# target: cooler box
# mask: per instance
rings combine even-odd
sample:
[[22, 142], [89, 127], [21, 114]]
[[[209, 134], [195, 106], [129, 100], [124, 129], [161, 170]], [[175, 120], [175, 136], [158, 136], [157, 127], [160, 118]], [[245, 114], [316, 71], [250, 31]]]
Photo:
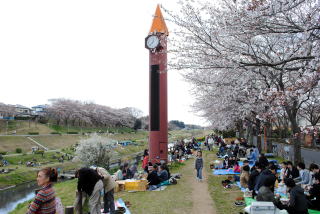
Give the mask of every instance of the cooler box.
[[276, 209], [273, 203], [271, 202], [255, 201], [256, 202], [252, 202], [250, 210], [250, 214], [275, 214]]
[[147, 184], [148, 184], [147, 180], [137, 180], [133, 181], [126, 181], [125, 186], [125, 190], [128, 191], [146, 191], [147, 189]]

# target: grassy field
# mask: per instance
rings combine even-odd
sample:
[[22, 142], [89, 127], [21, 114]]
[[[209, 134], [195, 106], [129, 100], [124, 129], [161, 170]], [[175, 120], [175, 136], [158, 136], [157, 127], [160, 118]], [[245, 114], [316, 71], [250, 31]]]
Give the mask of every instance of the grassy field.
[[210, 169], [209, 162], [218, 158], [216, 158], [215, 152], [208, 152], [207, 150], [204, 154], [206, 164], [205, 169], [206, 171], [207, 169], [208, 177], [208, 181], [209, 191], [211, 196], [214, 201], [216, 207], [217, 213], [218, 214], [231, 214], [238, 213], [242, 211], [243, 207], [236, 207], [234, 204], [236, 198], [241, 196], [242, 198], [243, 194], [238, 187], [234, 187], [231, 189], [226, 189], [222, 186], [221, 181], [227, 179], [227, 176], [217, 175], [213, 175], [212, 173], [212, 169]]
[[[138, 192], [132, 193], [124, 192], [115, 193], [115, 199], [121, 198], [125, 201], [129, 201], [133, 205], [130, 209], [131, 213], [148, 214], [168, 213], [172, 214], [176, 213], [178, 214], [190, 213], [190, 209], [192, 208], [192, 202], [189, 196], [191, 193], [191, 188], [188, 188], [186, 181], [183, 177], [179, 181], [177, 185], [169, 186], [166, 190], [158, 192]], [[74, 205], [73, 204], [75, 197], [75, 193], [77, 181], [76, 179], [56, 184], [55, 187], [58, 198], [59, 196], [64, 206]], [[13, 211], [9, 214], [24, 214], [30, 201], [17, 205], [19, 206]], [[179, 172], [186, 176], [194, 172], [185, 170], [184, 164], [181, 164], [171, 170], [173, 172]], [[186, 164], [192, 164], [192, 160], [188, 163]]]
[[77, 168], [81, 165], [78, 163], [71, 162], [67, 162], [61, 163], [56, 162], [54, 163], [48, 163], [48, 164], [37, 167], [27, 167], [23, 165], [17, 166], [16, 166], [14, 171], [7, 174], [0, 174], [0, 188], [3, 188], [9, 186], [20, 184], [26, 182], [34, 181], [36, 178], [36, 172], [40, 169], [44, 167], [56, 167], [61, 169], [62, 170], [68, 170]]
[[12, 134], [14, 130], [15, 131], [17, 132], [15, 133], [20, 135], [23, 134], [27, 134], [30, 132], [39, 132], [39, 134], [48, 134], [52, 132], [53, 130], [46, 125], [43, 124], [30, 121], [18, 121], [12, 120], [8, 121], [8, 128], [7, 126], [7, 122], [4, 120], [0, 120], [0, 134], [6, 134], [6, 131], [8, 131], [8, 134]]
[[87, 137], [80, 135], [52, 135], [50, 136], [32, 136], [32, 138], [41, 144], [50, 149], [59, 149], [69, 147], [79, 142], [79, 140]]
[[53, 125], [49, 125], [51, 129], [55, 131], [56, 132], [64, 133], [71, 132], [80, 132], [78, 133], [87, 132], [92, 132], [117, 133], [125, 133], [132, 132], [133, 130], [133, 129], [125, 127], [120, 127], [116, 128], [110, 127], [101, 127], [97, 128], [93, 127], [75, 127], [71, 126]]
[[24, 151], [22, 152], [29, 152], [31, 151], [31, 147], [36, 146], [34, 143], [25, 137], [17, 136], [0, 136], [0, 152], [1, 152], [15, 153], [16, 148], [20, 148]]

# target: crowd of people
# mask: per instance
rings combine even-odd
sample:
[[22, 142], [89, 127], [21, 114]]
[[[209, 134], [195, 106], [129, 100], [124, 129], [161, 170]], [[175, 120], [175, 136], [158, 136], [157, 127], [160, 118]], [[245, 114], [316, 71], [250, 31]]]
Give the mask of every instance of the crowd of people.
[[[308, 209], [320, 210], [320, 184], [319, 165], [312, 163], [307, 170], [304, 163], [299, 163], [295, 166], [291, 161], [283, 161], [280, 167], [276, 161], [269, 161], [265, 155], [258, 150], [255, 146], [249, 146], [244, 139], [238, 139], [228, 144], [222, 141], [219, 142], [214, 139], [214, 143], [219, 147], [218, 157], [223, 158], [221, 168], [226, 169], [233, 169], [234, 172], [240, 173], [240, 176], [234, 176], [234, 181], [240, 181], [241, 187], [252, 194], [252, 197], [259, 201], [268, 201], [273, 202], [276, 207], [282, 210], [285, 209], [290, 214], [304, 214], [308, 213]], [[288, 193], [289, 200], [284, 203], [285, 200], [280, 200], [281, 196], [281, 193]], [[240, 158], [244, 159], [242, 167], [239, 167], [239, 162]], [[284, 189], [284, 192], [278, 192]]]

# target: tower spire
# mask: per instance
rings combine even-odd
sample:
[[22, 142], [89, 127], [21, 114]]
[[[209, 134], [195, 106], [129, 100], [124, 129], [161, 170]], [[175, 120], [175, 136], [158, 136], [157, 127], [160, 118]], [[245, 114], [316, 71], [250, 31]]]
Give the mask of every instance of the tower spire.
[[151, 28], [149, 34], [157, 33], [163, 33], [167, 35], [168, 37], [169, 33], [166, 24], [161, 11], [159, 4], [158, 4], [155, 12], [155, 16], [154, 16]]

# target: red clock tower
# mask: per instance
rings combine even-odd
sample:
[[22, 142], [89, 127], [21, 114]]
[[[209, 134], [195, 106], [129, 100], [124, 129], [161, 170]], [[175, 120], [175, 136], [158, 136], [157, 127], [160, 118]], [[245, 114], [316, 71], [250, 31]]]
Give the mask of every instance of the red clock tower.
[[145, 40], [145, 45], [148, 50], [149, 48], [149, 159], [153, 164], [162, 161], [160, 160], [167, 162], [168, 154], [168, 129], [167, 98], [167, 44], [168, 30], [160, 9], [158, 4], [149, 34]]

